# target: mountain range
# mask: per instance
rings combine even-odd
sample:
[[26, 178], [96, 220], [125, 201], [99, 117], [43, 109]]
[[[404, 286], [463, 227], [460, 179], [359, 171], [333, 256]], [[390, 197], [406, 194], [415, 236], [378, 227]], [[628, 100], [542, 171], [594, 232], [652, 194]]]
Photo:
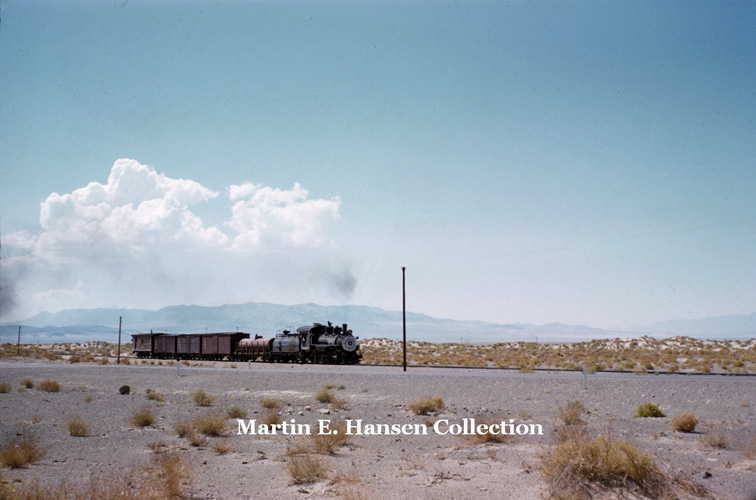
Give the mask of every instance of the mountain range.
[[[285, 329], [292, 329], [315, 322], [347, 323], [357, 336], [364, 338], [383, 338], [398, 339], [402, 337], [402, 312], [357, 305], [335, 306], [322, 306], [312, 303], [297, 305], [283, 305], [264, 303], [246, 303], [215, 306], [178, 305], [155, 310], [133, 309], [82, 309], [66, 310], [55, 313], [43, 312], [19, 322], [0, 324], [0, 343], [16, 342], [20, 324], [23, 343], [76, 342], [99, 340], [117, 342], [119, 317], [123, 317], [122, 334], [123, 342], [129, 342], [131, 334], [141, 332], [194, 333], [229, 331], [239, 331], [268, 336]], [[695, 320], [665, 321], [626, 330], [609, 330], [580, 325], [567, 325], [559, 323], [540, 325], [521, 323], [506, 324], [433, 318], [424, 314], [407, 312], [407, 339], [421, 341], [486, 343], [520, 341], [558, 342], [577, 342], [603, 338], [652, 336], [661, 337], [684, 335], [696, 338], [721, 339], [744, 339], [756, 337], [756, 313], [749, 315], [733, 315]]]

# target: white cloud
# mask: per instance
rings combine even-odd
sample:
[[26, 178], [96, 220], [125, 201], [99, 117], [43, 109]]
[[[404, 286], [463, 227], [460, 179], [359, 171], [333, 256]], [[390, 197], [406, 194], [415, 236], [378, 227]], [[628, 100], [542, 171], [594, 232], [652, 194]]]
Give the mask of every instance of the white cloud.
[[229, 196], [232, 201], [236, 201], [232, 209], [232, 218], [225, 225], [238, 233], [233, 242], [233, 249], [242, 250], [259, 247], [284, 246], [321, 246], [329, 243], [327, 236], [327, 227], [331, 222], [339, 219], [340, 199], [324, 200], [308, 200], [308, 192], [297, 183], [289, 190], [283, 190], [247, 183], [229, 186]]
[[[116, 161], [105, 184], [93, 182], [68, 194], [51, 193], [41, 205], [39, 233], [22, 232], [5, 235], [2, 249], [11, 258], [4, 260], [3, 272], [16, 282], [16, 297], [6, 298], [19, 304], [19, 314], [83, 307], [128, 307], [153, 308], [180, 303], [213, 304], [249, 301], [306, 302], [348, 298], [355, 286], [355, 278], [339, 256], [329, 234], [329, 226], [339, 219], [339, 199], [310, 199], [308, 192], [298, 184], [287, 190], [246, 183], [227, 187], [228, 199], [192, 180], [171, 178], [133, 160], [123, 159]], [[207, 225], [194, 210], [199, 203], [205, 211], [226, 204], [229, 216], [218, 225]]]
[[147, 245], [167, 239], [189, 242], [200, 242], [221, 245], [226, 244], [228, 240], [225, 234], [216, 228], [205, 228], [201, 221], [190, 209], [190, 205], [217, 197], [218, 193], [210, 190], [191, 180], [172, 179], [132, 160], [120, 158], [113, 166], [106, 185], [94, 182], [69, 194], [51, 194], [41, 205], [40, 223], [46, 236], [41, 240], [48, 246], [53, 247], [69, 242], [128, 243], [135, 245]]

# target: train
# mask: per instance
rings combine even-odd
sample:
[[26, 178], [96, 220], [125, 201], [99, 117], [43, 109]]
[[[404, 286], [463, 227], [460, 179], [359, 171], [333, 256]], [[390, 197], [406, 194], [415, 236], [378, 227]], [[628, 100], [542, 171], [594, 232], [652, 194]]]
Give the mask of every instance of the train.
[[340, 326], [328, 322], [327, 325], [315, 323], [297, 328], [295, 332], [284, 330], [273, 337], [252, 336], [248, 333], [238, 332], [202, 333], [190, 334], [142, 333], [132, 335], [132, 354], [138, 358], [146, 358], [188, 360], [289, 362], [331, 364], [358, 364], [363, 356], [359, 349], [358, 337], [353, 336], [346, 323]]

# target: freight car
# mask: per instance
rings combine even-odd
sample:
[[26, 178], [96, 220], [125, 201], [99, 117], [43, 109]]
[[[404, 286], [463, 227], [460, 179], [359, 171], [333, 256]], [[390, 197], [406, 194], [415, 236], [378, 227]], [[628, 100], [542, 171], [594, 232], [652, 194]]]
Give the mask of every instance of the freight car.
[[252, 339], [248, 333], [216, 333], [173, 335], [162, 333], [143, 333], [132, 335], [133, 343], [133, 354], [140, 358], [187, 359], [212, 360], [283, 362], [346, 364], [360, 363], [361, 355], [357, 341], [345, 323], [341, 326], [333, 326], [329, 321], [327, 325], [316, 323], [298, 328], [296, 333], [286, 330], [269, 339], [256, 334]]

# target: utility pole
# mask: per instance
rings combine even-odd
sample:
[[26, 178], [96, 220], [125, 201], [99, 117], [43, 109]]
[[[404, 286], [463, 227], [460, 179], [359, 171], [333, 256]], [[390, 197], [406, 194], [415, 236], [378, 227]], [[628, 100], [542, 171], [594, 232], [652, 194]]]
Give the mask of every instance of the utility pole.
[[117, 364], [120, 364], [120, 359], [121, 339], [121, 332], [122, 320], [122, 316], [119, 316], [119, 335], [118, 339], [117, 360]]
[[21, 325], [19, 325], [18, 330], [18, 334], [17, 351], [17, 355], [20, 355], [20, 349], [21, 331]]
[[403, 371], [406, 372], [407, 368], [406, 345], [406, 303], [405, 280], [405, 273], [406, 267], [402, 266], [402, 282], [403, 304]]

